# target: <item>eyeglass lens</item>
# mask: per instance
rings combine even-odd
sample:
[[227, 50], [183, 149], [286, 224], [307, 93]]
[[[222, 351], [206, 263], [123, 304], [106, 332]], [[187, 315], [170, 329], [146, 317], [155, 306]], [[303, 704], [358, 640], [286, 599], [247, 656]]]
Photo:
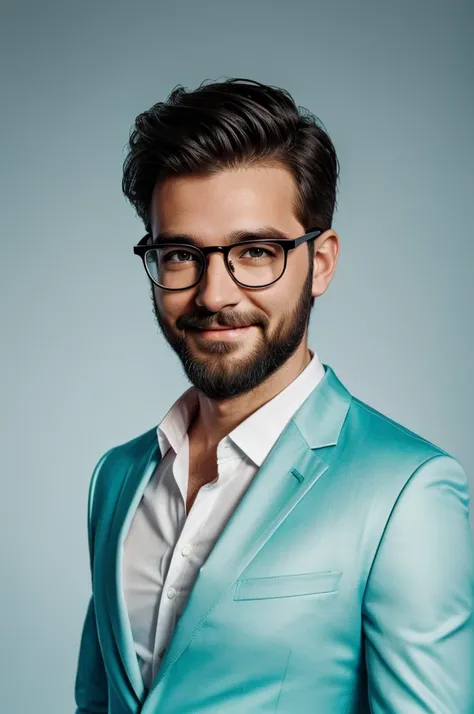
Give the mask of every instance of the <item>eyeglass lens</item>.
[[[257, 287], [269, 284], [280, 278], [284, 270], [285, 256], [284, 250], [279, 244], [258, 242], [254, 244], [237, 244], [230, 249], [228, 256], [228, 266], [234, 277], [241, 284], [250, 287]], [[203, 269], [203, 256], [191, 247], [177, 245], [152, 248], [146, 252], [145, 259], [148, 272], [153, 281], [160, 286], [171, 289], [183, 289], [192, 286], [198, 282]]]

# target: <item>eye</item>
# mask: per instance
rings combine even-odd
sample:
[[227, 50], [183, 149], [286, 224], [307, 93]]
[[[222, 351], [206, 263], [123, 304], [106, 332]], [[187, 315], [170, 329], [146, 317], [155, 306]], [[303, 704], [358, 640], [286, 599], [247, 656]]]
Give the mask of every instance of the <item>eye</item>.
[[196, 256], [195, 254], [185, 250], [175, 250], [169, 252], [165, 254], [163, 258], [164, 262], [186, 262], [196, 260]]
[[247, 246], [242, 252], [239, 257], [241, 258], [245, 257], [249, 257], [253, 259], [261, 259], [261, 258], [274, 256], [274, 251], [268, 246], [262, 247], [264, 246], [253, 245], [255, 246]]

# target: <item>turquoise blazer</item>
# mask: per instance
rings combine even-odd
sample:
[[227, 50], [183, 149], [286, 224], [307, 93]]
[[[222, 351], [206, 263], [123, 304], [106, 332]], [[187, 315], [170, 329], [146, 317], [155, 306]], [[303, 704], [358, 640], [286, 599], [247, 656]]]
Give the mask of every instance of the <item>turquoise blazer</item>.
[[105, 453], [94, 470], [90, 486], [88, 521], [93, 594], [85, 617], [76, 680], [76, 714], [403, 714], [474, 714], [474, 554], [469, 519], [469, 488], [463, 468], [448, 454], [353, 397], [326, 364], [326, 374], [286, 427], [233, 514], [200, 572], [176, 627], [151, 690], [146, 693], [140, 674], [122, 589], [121, 562], [122, 545], [137, 505], [160, 459], [155, 428]]

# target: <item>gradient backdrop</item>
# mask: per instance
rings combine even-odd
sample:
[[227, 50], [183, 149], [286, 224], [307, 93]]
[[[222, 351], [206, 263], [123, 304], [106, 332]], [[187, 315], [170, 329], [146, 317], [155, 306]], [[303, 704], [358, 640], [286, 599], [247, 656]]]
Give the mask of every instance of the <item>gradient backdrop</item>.
[[1, 123], [1, 238], [2, 374], [1, 623], [0, 682], [2, 711], [11, 714], [72, 712], [74, 679], [79, 639], [90, 590], [86, 530], [86, 498], [92, 468], [105, 450], [154, 426], [187, 385], [176, 358], [156, 332], [143, 265], [131, 250], [144, 231], [120, 193], [121, 167], [129, 131], [136, 114], [163, 99], [177, 83], [193, 88], [203, 80], [242, 76], [285, 87], [323, 121], [335, 143], [341, 162], [339, 206], [335, 224], [342, 240], [339, 267], [329, 292], [315, 304], [310, 344], [356, 395], [455, 455], [473, 476], [473, 249], [474, 5], [468, 1], [402, 0], [395, 2], [214, 0], [153, 2], [42, 0], [2, 0], [0, 21]]

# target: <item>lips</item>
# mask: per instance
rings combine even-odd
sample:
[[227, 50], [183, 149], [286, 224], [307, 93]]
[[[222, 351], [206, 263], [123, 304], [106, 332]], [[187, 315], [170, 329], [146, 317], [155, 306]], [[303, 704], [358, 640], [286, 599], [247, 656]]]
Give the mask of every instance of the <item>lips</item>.
[[197, 328], [198, 330], [205, 331], [223, 331], [241, 329], [251, 326], [252, 325], [242, 325], [244, 326], [232, 327], [220, 327], [222, 326], [217, 327], [201, 328]]
[[249, 332], [248, 332], [253, 325], [248, 325], [241, 327], [226, 327], [220, 326], [202, 329], [194, 329], [190, 332], [194, 335], [193, 339], [198, 343], [205, 346], [209, 342], [215, 343], [218, 342], [240, 342], [244, 341]]

